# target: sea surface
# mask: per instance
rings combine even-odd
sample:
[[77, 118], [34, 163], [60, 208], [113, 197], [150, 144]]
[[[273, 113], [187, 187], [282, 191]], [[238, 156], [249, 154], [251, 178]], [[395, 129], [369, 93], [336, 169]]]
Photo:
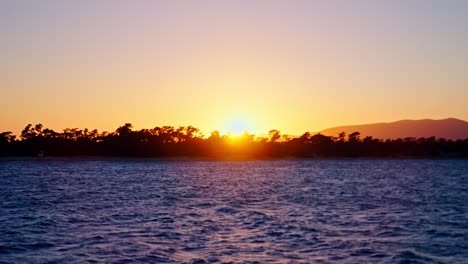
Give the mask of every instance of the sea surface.
[[314, 160], [229, 162], [209, 161], [122, 161], [22, 160], [24, 161], [0, 161], [0, 263], [262, 263], [468, 263], [468, 160]]

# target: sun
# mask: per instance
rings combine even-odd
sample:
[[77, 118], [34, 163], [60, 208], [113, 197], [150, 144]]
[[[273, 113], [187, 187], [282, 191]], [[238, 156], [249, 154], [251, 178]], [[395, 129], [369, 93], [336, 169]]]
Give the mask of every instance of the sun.
[[233, 120], [229, 127], [229, 131], [230, 131], [235, 134], [240, 134], [244, 132], [249, 130], [249, 127], [247, 123], [243, 120]]
[[226, 121], [224, 126], [221, 132], [225, 134], [240, 135], [244, 133], [244, 132], [251, 133], [255, 132], [254, 129], [254, 124], [252, 120], [252, 119], [245, 115], [240, 115], [240, 114], [230, 118]]

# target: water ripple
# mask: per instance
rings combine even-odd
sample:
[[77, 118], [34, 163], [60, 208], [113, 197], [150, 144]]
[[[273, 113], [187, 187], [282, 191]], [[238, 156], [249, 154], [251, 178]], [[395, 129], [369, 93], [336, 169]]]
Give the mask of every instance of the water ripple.
[[118, 263], [125, 262], [148, 263], [418, 263], [464, 263], [468, 257], [468, 165], [468, 161], [372, 160], [219, 162], [77, 161], [17, 161], [0, 162], [0, 263], [40, 263], [45, 262], [68, 263], [99, 262]]

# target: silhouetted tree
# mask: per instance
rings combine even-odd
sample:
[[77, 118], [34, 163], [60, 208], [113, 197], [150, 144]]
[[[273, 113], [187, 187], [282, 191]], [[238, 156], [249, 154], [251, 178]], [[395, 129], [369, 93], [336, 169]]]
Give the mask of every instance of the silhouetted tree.
[[360, 132], [354, 132], [348, 135], [348, 141], [351, 142], [359, 142], [360, 140]]
[[337, 141], [342, 143], [345, 142], [346, 133], [344, 132], [340, 132], [338, 135]]
[[125, 123], [124, 126], [119, 127], [116, 131], [117, 135], [120, 136], [129, 136], [131, 134], [133, 126], [129, 123]]
[[280, 131], [276, 130], [270, 130], [268, 134], [269, 135], [269, 139], [268, 141], [272, 143], [274, 143], [281, 139]]
[[0, 144], [7, 144], [15, 142], [16, 136], [11, 133], [13, 132], [8, 131], [6, 132], [1, 132], [0, 135]]

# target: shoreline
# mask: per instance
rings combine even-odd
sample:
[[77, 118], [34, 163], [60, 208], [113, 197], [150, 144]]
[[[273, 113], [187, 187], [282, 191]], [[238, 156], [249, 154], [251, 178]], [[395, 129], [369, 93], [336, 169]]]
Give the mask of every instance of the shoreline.
[[249, 161], [286, 161], [317, 160], [317, 161], [324, 160], [468, 160], [467, 157], [422, 157], [409, 156], [387, 157], [292, 157], [270, 158], [258, 158], [240, 157], [224, 158], [202, 157], [189, 157], [185, 156], [169, 157], [146, 157], [118, 156], [47, 156], [43, 157], [21, 156], [5, 156], [0, 158], [0, 162], [9, 161], [137, 161], [172, 162], [211, 161], [215, 162], [236, 161], [246, 162]]

